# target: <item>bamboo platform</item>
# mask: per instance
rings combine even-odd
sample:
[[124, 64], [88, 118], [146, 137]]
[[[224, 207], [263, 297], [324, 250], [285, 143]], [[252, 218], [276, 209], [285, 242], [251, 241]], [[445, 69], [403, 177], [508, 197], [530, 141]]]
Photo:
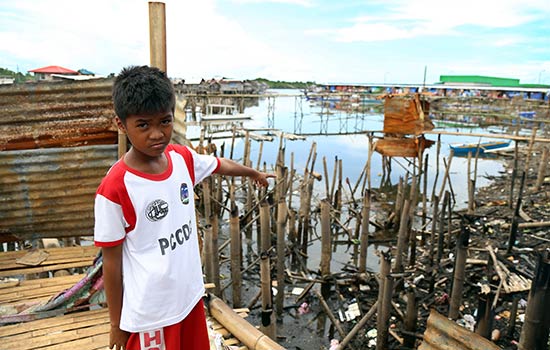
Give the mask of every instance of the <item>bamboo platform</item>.
[[76, 246], [74, 247], [51, 248], [32, 251], [27, 250], [3, 252], [0, 255], [0, 277], [4, 277], [33, 274], [52, 271], [91, 266], [99, 250], [96, 246]]
[[[77, 312], [60, 316], [0, 327], [0, 350], [31, 350], [35, 349], [46, 350], [63, 350], [67, 349], [92, 350], [108, 349], [109, 333], [109, 316], [106, 307], [94, 310]], [[222, 325], [212, 317], [208, 317], [206, 321], [210, 324], [211, 339], [211, 349], [216, 350], [214, 339], [218, 333], [221, 337], [222, 346], [234, 346], [239, 350], [249, 350], [246, 346], [242, 345], [241, 341], [236, 338]], [[247, 317], [247, 309], [233, 310], [243, 317]]]

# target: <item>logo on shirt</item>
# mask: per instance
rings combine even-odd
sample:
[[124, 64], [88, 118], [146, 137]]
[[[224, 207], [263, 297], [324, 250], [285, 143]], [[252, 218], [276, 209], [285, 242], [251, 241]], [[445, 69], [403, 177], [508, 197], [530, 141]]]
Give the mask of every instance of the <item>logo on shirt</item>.
[[182, 183], [180, 187], [180, 198], [182, 203], [184, 204], [188, 204], [189, 202], [189, 191], [188, 186], [186, 183]]
[[157, 199], [152, 202], [148, 205], [147, 206], [145, 210], [145, 214], [148, 219], [153, 222], [159, 221], [160, 220], [167, 216], [168, 212], [168, 203], [161, 199]]
[[141, 349], [144, 350], [165, 350], [165, 345], [163, 328], [155, 330], [142, 332], [139, 332]]

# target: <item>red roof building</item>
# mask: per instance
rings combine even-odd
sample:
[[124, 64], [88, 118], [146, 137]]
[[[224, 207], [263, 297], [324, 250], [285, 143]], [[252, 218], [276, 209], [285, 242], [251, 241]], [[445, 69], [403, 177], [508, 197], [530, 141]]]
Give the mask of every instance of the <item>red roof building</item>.
[[55, 79], [52, 75], [56, 74], [67, 75], [76, 75], [80, 74], [76, 71], [62, 67], [58, 66], [48, 66], [40, 68], [34, 69], [28, 71], [34, 73], [36, 80], [41, 81], [50, 81]]

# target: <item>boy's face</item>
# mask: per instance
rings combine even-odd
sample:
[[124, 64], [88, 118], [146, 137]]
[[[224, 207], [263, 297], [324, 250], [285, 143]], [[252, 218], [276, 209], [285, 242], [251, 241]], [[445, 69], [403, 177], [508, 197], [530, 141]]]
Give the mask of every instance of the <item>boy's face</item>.
[[116, 120], [118, 127], [126, 133], [132, 145], [133, 149], [147, 157], [155, 158], [161, 156], [171, 139], [173, 128], [173, 112], [170, 110], [168, 111], [150, 114], [132, 115], [128, 115], [124, 124], [117, 116]]

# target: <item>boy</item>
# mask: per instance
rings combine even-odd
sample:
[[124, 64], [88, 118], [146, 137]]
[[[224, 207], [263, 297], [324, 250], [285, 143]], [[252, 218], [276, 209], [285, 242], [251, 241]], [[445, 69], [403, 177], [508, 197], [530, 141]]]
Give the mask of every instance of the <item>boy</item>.
[[198, 154], [187, 147], [169, 144], [172, 135], [175, 103], [173, 86], [166, 74], [155, 68], [143, 66], [124, 68], [115, 80], [113, 88], [113, 99], [117, 125], [128, 137], [132, 145], [129, 151], [112, 166], [96, 192], [94, 239], [96, 246], [102, 247], [104, 282], [111, 324], [109, 348], [133, 350], [160, 349], [166, 350], [187, 349], [210, 349], [202, 299], [204, 290], [195, 216], [193, 186], [214, 172], [223, 175], [250, 177], [257, 185], [268, 186], [267, 179], [275, 175], [260, 172], [227, 159]]

